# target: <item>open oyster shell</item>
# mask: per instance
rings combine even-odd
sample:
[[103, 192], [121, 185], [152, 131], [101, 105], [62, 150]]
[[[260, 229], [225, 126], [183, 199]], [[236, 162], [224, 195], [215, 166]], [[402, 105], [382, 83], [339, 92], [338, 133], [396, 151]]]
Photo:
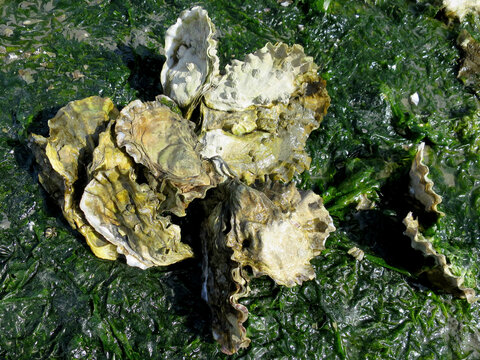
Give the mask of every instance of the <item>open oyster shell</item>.
[[116, 246], [108, 242], [89, 225], [75, 200], [75, 194], [85, 177], [86, 167], [98, 140], [98, 133], [104, 130], [108, 121], [117, 117], [118, 112], [110, 99], [95, 96], [71, 102], [59, 110], [55, 117], [49, 120], [50, 136], [46, 138], [33, 134], [32, 149], [41, 168], [39, 175], [39, 180], [45, 188], [61, 206], [63, 214], [72, 227], [84, 235], [88, 244], [97, 257], [113, 260], [117, 258]]
[[127, 105], [121, 112], [116, 125], [116, 133], [118, 145], [125, 148], [128, 154], [132, 156], [136, 162], [145, 165], [153, 177], [146, 173], [157, 193], [166, 191], [175, 198], [171, 201], [173, 208], [165, 209], [173, 212], [180, 216], [185, 215], [185, 208], [193, 199], [204, 197], [207, 190], [217, 184], [213, 167], [208, 160], [203, 160], [199, 154], [200, 146], [193, 131], [194, 125], [191, 121], [185, 119], [172, 109], [174, 103], [166, 97], [160, 95], [155, 101], [142, 103], [140, 100], [136, 100]]
[[435, 264], [432, 268], [425, 271], [424, 273], [429, 281], [434, 285], [452, 294], [461, 298], [465, 298], [470, 303], [476, 301], [475, 292], [473, 289], [462, 286], [464, 279], [456, 276], [451, 273], [446, 257], [435, 250], [430, 242], [420, 233], [418, 221], [414, 219], [412, 213], [410, 212], [403, 221], [406, 228], [405, 234], [411, 239], [411, 246], [415, 249], [421, 251], [425, 257], [433, 258]]
[[197, 5], [190, 10], [183, 11], [176, 23], [168, 29], [165, 38], [165, 50], [166, 60], [161, 73], [161, 81], [165, 94], [175, 100], [183, 111], [188, 120], [197, 103], [200, 97], [210, 84], [212, 78], [218, 75], [219, 61], [216, 48], [217, 42], [214, 38], [216, 29], [208, 16], [208, 12]]
[[204, 146], [201, 154], [206, 157], [221, 156], [240, 178], [248, 183], [252, 183], [257, 179], [263, 179], [267, 176], [287, 182], [291, 180], [295, 172], [301, 172], [309, 167], [311, 160], [304, 149], [309, 134], [318, 127], [330, 103], [330, 99], [326, 90], [325, 83], [317, 74], [317, 67], [312, 58], [305, 55], [303, 49], [300, 45], [289, 46], [282, 43], [274, 45], [268, 43], [265, 47], [247, 56], [244, 62], [235, 60], [232, 64], [226, 67], [226, 74], [215, 80], [214, 86], [205, 93], [201, 108], [202, 122], [200, 140]]
[[117, 147], [111, 133], [111, 122], [106, 131], [100, 135], [99, 144], [93, 154], [93, 161], [89, 169], [92, 179], [86, 187], [79, 206], [83, 211], [88, 222], [100, 233], [113, 244], [117, 246], [117, 251], [125, 255], [129, 265], [136, 266], [144, 269], [153, 266], [162, 266], [171, 264], [192, 256], [192, 251], [188, 245], [181, 243], [180, 238], [180, 228], [170, 222], [169, 218], [161, 216], [158, 210], [160, 201], [147, 184], [138, 184], [132, 159]]
[[440, 211], [436, 207], [442, 202], [442, 198], [434, 192], [433, 187], [434, 183], [428, 178], [429, 168], [423, 162], [425, 145], [422, 141], [418, 146], [416, 155], [410, 169], [410, 192], [423, 206], [424, 204], [426, 212], [434, 212], [440, 215], [445, 215]]

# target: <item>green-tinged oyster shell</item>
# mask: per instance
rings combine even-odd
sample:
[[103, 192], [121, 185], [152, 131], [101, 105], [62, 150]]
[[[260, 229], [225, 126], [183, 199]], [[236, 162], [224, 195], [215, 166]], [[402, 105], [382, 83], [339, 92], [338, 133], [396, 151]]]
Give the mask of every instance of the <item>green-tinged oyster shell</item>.
[[457, 39], [457, 43], [463, 51], [464, 57], [458, 72], [458, 78], [464, 81], [465, 85], [471, 87], [478, 95], [480, 91], [480, 45], [466, 30], [462, 30]]
[[462, 286], [464, 279], [453, 275], [450, 269], [445, 256], [437, 252], [429, 241], [420, 233], [418, 221], [414, 219], [411, 211], [403, 221], [406, 228], [405, 234], [411, 239], [411, 246], [415, 249], [421, 251], [425, 257], [433, 258], [435, 266], [423, 272], [432, 284], [452, 294], [461, 298], [465, 298], [469, 303], [473, 303], [476, 299], [474, 290], [470, 288], [466, 288]]
[[412, 163], [409, 175], [410, 175], [410, 192], [423, 206], [424, 204], [426, 212], [434, 212], [440, 215], [445, 215], [436, 208], [442, 202], [442, 198], [433, 190], [434, 183], [428, 178], [429, 168], [423, 162], [425, 145], [422, 141], [418, 146], [416, 155]]
[[36, 158], [41, 167], [39, 175], [39, 180], [45, 188], [59, 203], [65, 217], [72, 227], [84, 235], [88, 244], [96, 256], [105, 259], [115, 260], [117, 256], [116, 247], [107, 241], [91, 227], [87, 223], [75, 200], [75, 192], [82, 189], [77, 189], [76, 183], [82, 181], [80, 174], [84, 173], [90, 157], [98, 140], [98, 134], [105, 129], [107, 122], [117, 116], [118, 112], [110, 99], [95, 96], [71, 102], [59, 110], [55, 117], [49, 120], [50, 136], [46, 138], [33, 134], [32, 148]]
[[161, 73], [161, 81], [165, 94], [174, 99], [184, 111], [186, 118], [189, 118], [200, 97], [210, 85], [211, 79], [219, 74], [219, 59], [217, 55], [217, 42], [214, 38], [216, 29], [208, 16], [208, 12], [197, 5], [190, 10], [183, 11], [176, 23], [167, 30], [165, 37], [165, 50], [166, 60]]
[[118, 145], [125, 148], [128, 154], [132, 156], [136, 162], [145, 165], [153, 177], [150, 182], [157, 192], [161, 193], [165, 188], [169, 188], [168, 194], [176, 194], [172, 204], [176, 204], [173, 208], [165, 209], [173, 212], [180, 216], [185, 215], [185, 208], [193, 199], [204, 197], [207, 190], [216, 185], [217, 180], [212, 166], [208, 160], [203, 160], [199, 154], [200, 146], [193, 131], [194, 124], [174, 111], [166, 103], [172, 100], [160, 95], [155, 101], [142, 103], [140, 100], [136, 100], [127, 105], [121, 112], [116, 124], [116, 133]]
[[80, 207], [89, 223], [110, 242], [117, 246], [117, 251], [125, 255], [129, 265], [145, 268], [153, 266], [162, 266], [171, 264], [193, 256], [192, 249], [187, 245], [180, 242], [180, 229], [177, 225], [173, 225], [168, 217], [160, 216], [158, 210], [160, 203], [157, 197], [147, 184], [137, 184], [133, 160], [117, 147], [111, 133], [111, 123], [105, 132], [100, 135], [99, 144], [93, 154], [92, 164], [89, 169], [92, 179], [86, 187], [80, 203]]
[[232, 65], [226, 67], [226, 74], [215, 81], [215, 86], [205, 93], [203, 103], [201, 107], [202, 121], [200, 140], [204, 146], [201, 154], [206, 157], [220, 156], [240, 178], [248, 183], [267, 177], [277, 180], [290, 181], [296, 172], [300, 173], [309, 167], [311, 159], [304, 150], [309, 133], [318, 127], [329, 105], [330, 101], [324, 82], [317, 74], [317, 68], [312, 58], [305, 55], [300, 45], [289, 46], [281, 43], [274, 45], [268, 43], [265, 47], [247, 56], [244, 62], [234, 61]]

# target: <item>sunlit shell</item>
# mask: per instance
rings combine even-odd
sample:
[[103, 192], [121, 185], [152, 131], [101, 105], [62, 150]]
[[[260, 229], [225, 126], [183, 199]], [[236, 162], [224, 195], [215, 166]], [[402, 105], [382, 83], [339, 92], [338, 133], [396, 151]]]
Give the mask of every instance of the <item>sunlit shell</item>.
[[117, 251], [125, 255], [129, 265], [145, 268], [153, 266], [162, 266], [171, 264], [194, 255], [189, 246], [180, 242], [180, 228], [170, 222], [169, 218], [161, 216], [158, 211], [159, 201], [157, 197], [147, 184], [137, 184], [133, 160], [116, 146], [109, 126], [105, 132], [100, 135], [99, 146], [94, 150], [92, 165], [90, 169], [92, 179], [86, 187], [80, 203], [80, 207], [89, 223], [110, 242], [117, 246]]
[[473, 289], [462, 286], [464, 279], [453, 275], [448, 264], [445, 256], [437, 252], [429, 241], [420, 233], [418, 221], [414, 219], [411, 211], [403, 221], [406, 228], [405, 234], [411, 239], [411, 244], [412, 248], [421, 251], [424, 256], [433, 259], [434, 263], [434, 266], [424, 272], [428, 280], [434, 285], [452, 294], [461, 298], [465, 298], [470, 303], [476, 301], [475, 292]]
[[55, 117], [49, 120], [50, 136], [46, 138], [33, 134], [32, 149], [41, 168], [39, 175], [39, 180], [45, 188], [61, 206], [64, 216], [73, 228], [83, 234], [95, 255], [101, 258], [113, 260], [117, 257], [116, 247], [107, 241], [89, 226], [75, 200], [75, 193], [84, 189], [77, 189], [76, 182], [82, 182], [86, 172], [87, 161], [91, 155], [98, 140], [98, 134], [105, 129], [107, 122], [119, 114], [110, 99], [95, 96], [71, 102], [59, 110]]
[[458, 17], [462, 21], [467, 14], [472, 13], [476, 13], [480, 14], [480, 4], [478, 0], [443, 0], [443, 5], [444, 5], [447, 16], [454, 17]]
[[291, 47], [281, 43], [274, 45], [269, 43], [263, 48], [247, 56], [244, 62], [236, 61], [226, 68], [226, 74], [216, 80], [215, 85], [206, 93], [201, 107], [202, 121], [200, 140], [204, 146], [201, 154], [206, 157], [220, 156], [240, 178], [251, 184], [256, 179], [268, 178], [290, 182], [295, 173], [300, 173], [309, 167], [311, 159], [305, 151], [305, 143], [310, 133], [318, 127], [329, 106], [330, 100], [323, 81], [317, 74], [317, 68], [312, 58], [305, 55], [301, 46], [295, 45]]
[[217, 42], [214, 38], [216, 29], [208, 16], [208, 12], [197, 5], [190, 10], [185, 11], [181, 14], [176, 23], [168, 29], [165, 38], [165, 50], [166, 60], [161, 73], [161, 81], [165, 94], [177, 102], [184, 111], [185, 117], [189, 118], [200, 97], [210, 85], [212, 78], [218, 75], [219, 59], [217, 55]]
[[226, 236], [228, 246], [235, 250], [231, 258], [243, 266], [248, 266], [252, 269], [255, 276], [268, 275], [280, 285], [293, 286], [314, 278], [315, 272], [309, 261], [319, 255], [325, 248], [325, 242], [330, 233], [335, 230], [333, 222], [320, 197], [311, 191], [298, 191], [294, 184], [284, 185], [277, 183], [266, 183], [256, 189], [251, 188], [238, 182], [232, 182], [228, 187], [228, 199], [223, 207], [231, 214], [231, 223], [232, 229]]
[[421, 204], [425, 206], [425, 210], [431, 212], [435, 212], [441, 215], [445, 215], [436, 208], [442, 202], [442, 198], [433, 190], [434, 183], [428, 178], [429, 168], [423, 162], [425, 145], [424, 143], [420, 143], [417, 149], [416, 155], [410, 169], [410, 192]]
[[177, 209], [170, 209], [180, 215], [184, 214], [184, 209], [192, 199], [205, 197], [205, 192], [217, 183], [210, 162], [202, 159], [199, 153], [200, 146], [193, 131], [194, 125], [191, 121], [185, 119], [173, 110], [172, 101], [166, 97], [158, 96], [155, 101], [142, 103], [140, 100], [136, 100], [127, 105], [121, 112], [117, 121], [116, 130], [118, 146], [125, 147], [128, 154], [132, 156], [137, 163], [145, 165], [154, 177], [153, 181], [157, 192], [161, 192], [166, 187], [172, 188], [171, 194], [176, 193], [183, 198], [180, 200], [184, 205]]

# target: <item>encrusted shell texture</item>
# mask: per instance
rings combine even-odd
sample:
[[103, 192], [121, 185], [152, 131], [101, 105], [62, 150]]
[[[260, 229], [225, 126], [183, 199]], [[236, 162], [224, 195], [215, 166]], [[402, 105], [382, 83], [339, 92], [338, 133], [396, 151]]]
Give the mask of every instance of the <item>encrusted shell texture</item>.
[[95, 255], [101, 258], [113, 260], [117, 257], [116, 247], [107, 241], [89, 226], [75, 201], [76, 183], [82, 173], [86, 173], [87, 160], [91, 155], [98, 140], [98, 134], [105, 129], [107, 122], [117, 116], [118, 112], [110, 99], [95, 96], [71, 102], [59, 110], [55, 117], [49, 120], [50, 135], [48, 139], [38, 135], [32, 135], [34, 140], [33, 151], [41, 168], [39, 179], [48, 192], [58, 201], [65, 217], [72, 227], [79, 230], [84, 236]]
[[415, 249], [421, 251], [425, 257], [428, 257], [433, 259], [435, 265], [424, 272], [430, 282], [434, 285], [448, 292], [461, 298], [465, 298], [470, 303], [476, 301], [475, 293], [474, 289], [463, 287], [464, 278], [453, 275], [448, 264], [445, 256], [437, 252], [429, 241], [420, 233], [418, 221], [414, 219], [412, 213], [410, 212], [403, 221], [406, 228], [405, 234], [411, 239], [411, 246]]
[[182, 197], [183, 206], [177, 209], [170, 209], [180, 215], [184, 214], [184, 209], [193, 198], [204, 197], [207, 190], [215, 185], [216, 181], [211, 169], [212, 167], [208, 161], [202, 159], [199, 153], [200, 146], [193, 131], [194, 124], [171, 109], [171, 100], [166, 97], [158, 96], [155, 101], [144, 103], [138, 100], [133, 101], [122, 110], [116, 124], [116, 133], [118, 145], [125, 148], [128, 154], [132, 156], [136, 162], [147, 167], [153, 176], [152, 185], [156, 187], [156, 192], [162, 192], [165, 187], [172, 188], [171, 194], [176, 193]]
[[290, 181], [296, 173], [302, 172], [309, 167], [311, 159], [305, 151], [305, 143], [311, 132], [318, 127], [330, 103], [330, 99], [325, 87], [325, 83], [317, 74], [317, 67], [311, 58], [305, 55], [300, 45], [290, 46], [280, 43], [275, 45], [269, 44], [253, 54], [248, 55], [244, 62], [236, 61], [231, 66], [227, 66], [226, 72], [205, 95], [201, 109], [202, 121], [200, 140], [204, 147], [201, 154], [206, 157], [220, 156], [240, 178], [248, 183], [252, 183], [257, 179], [264, 180], [266, 176], [275, 180]]
[[94, 228], [113, 244], [117, 246], [117, 251], [125, 255], [129, 265], [137, 266], [142, 268], [169, 265], [194, 255], [189, 246], [180, 242], [180, 228], [158, 213], [159, 200], [147, 184], [137, 184], [133, 160], [117, 147], [111, 133], [111, 124], [105, 132], [100, 135], [99, 146], [94, 150], [92, 165], [90, 169], [92, 179], [86, 187], [79, 206], [85, 214], [87, 220]]
[[200, 97], [210, 85], [212, 78], [218, 75], [219, 59], [216, 53], [217, 42], [214, 38], [215, 34], [215, 28], [206, 11], [196, 5], [191, 10], [183, 11], [176, 23], [167, 30], [165, 38], [165, 50], [166, 60], [161, 73], [161, 81], [165, 94], [174, 99], [184, 111], [186, 118], [189, 118]]
[[429, 168], [423, 162], [425, 145], [422, 141], [418, 146], [416, 155], [410, 169], [410, 193], [424, 206], [426, 211], [431, 212], [435, 212], [441, 215], [445, 215], [436, 208], [442, 202], [442, 198], [433, 190], [434, 183], [428, 178]]
[[470, 13], [475, 13], [475, 12], [480, 14], [480, 3], [476, 0], [443, 0], [443, 5], [444, 5], [447, 16], [458, 17], [461, 22], [465, 16]]

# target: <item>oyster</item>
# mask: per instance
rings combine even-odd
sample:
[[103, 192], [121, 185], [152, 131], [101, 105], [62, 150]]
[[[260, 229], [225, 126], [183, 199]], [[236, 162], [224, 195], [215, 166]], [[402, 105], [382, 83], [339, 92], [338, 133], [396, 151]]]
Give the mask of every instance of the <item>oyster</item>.
[[480, 14], [480, 3], [476, 0], [443, 0], [443, 4], [445, 8], [447, 16], [458, 17], [461, 22], [465, 16], [470, 13], [475, 13], [475, 12]]
[[219, 61], [216, 48], [218, 42], [214, 39], [215, 33], [215, 28], [206, 11], [196, 5], [190, 10], [185, 11], [181, 14], [176, 23], [168, 29], [165, 38], [165, 50], [166, 60], [161, 73], [161, 81], [165, 94], [175, 100], [184, 111], [186, 118], [189, 119], [201, 96], [209, 86], [212, 78], [218, 75], [219, 67]]
[[[121, 112], [116, 125], [116, 133], [118, 145], [125, 148], [128, 154], [132, 156], [136, 162], [147, 167], [152, 176], [147, 175], [152, 185], [160, 195], [166, 191], [169, 195], [171, 207], [166, 209], [180, 216], [185, 215], [185, 209], [193, 199], [204, 197], [207, 190], [216, 185], [217, 180], [212, 164], [207, 160], [202, 159], [199, 153], [200, 146], [193, 131], [194, 124], [172, 110], [172, 101], [166, 97], [160, 95], [155, 101], [142, 103], [140, 100], [136, 100], [127, 105]], [[161, 195], [162, 200], [166, 197]]]
[[206, 251], [204, 272], [205, 282], [204, 296], [208, 302], [213, 314], [213, 334], [222, 346], [222, 350], [227, 353], [232, 353], [247, 345], [249, 341], [242, 324], [247, 318], [248, 310], [238, 302], [238, 298], [248, 295], [248, 279], [245, 273], [245, 267], [250, 267], [254, 276], [268, 275], [279, 285], [293, 286], [314, 278], [315, 272], [309, 261], [322, 251], [329, 233], [335, 230], [332, 220], [324, 206], [320, 197], [311, 191], [303, 192], [298, 191], [293, 184], [285, 185], [267, 182], [254, 189], [234, 179], [221, 184], [216, 190], [216, 198], [207, 201], [207, 210], [212, 207], [211, 202], [217, 203], [204, 225], [203, 243]]
[[457, 43], [461, 48], [464, 54], [464, 58], [461, 64], [458, 74], [458, 78], [462, 79], [467, 86], [472, 87], [477, 94], [480, 90], [480, 45], [466, 30], [462, 30], [460, 34], [457, 39]]
[[416, 155], [410, 169], [410, 192], [423, 206], [424, 204], [426, 212], [434, 212], [440, 215], [445, 215], [436, 208], [442, 202], [442, 198], [433, 190], [434, 183], [428, 178], [429, 169], [423, 162], [425, 145], [422, 141], [418, 146]]
[[433, 267], [424, 271], [423, 273], [432, 284], [452, 294], [461, 298], [465, 298], [470, 303], [476, 302], [475, 292], [473, 289], [462, 286], [464, 279], [453, 275], [449, 268], [446, 257], [435, 250], [430, 242], [420, 233], [418, 221], [414, 219], [412, 213], [410, 212], [403, 221], [406, 228], [405, 234], [411, 239], [411, 246], [415, 249], [421, 251], [425, 257], [433, 259], [434, 263]]
[[159, 201], [157, 197], [147, 184], [138, 184], [132, 159], [117, 147], [112, 136], [110, 123], [106, 131], [100, 135], [99, 144], [93, 154], [93, 160], [89, 169], [92, 179], [86, 187], [80, 202], [80, 207], [89, 223], [100, 233], [113, 244], [117, 246], [117, 251], [125, 255], [129, 265], [136, 266], [144, 269], [153, 266], [162, 266], [171, 264], [192, 256], [192, 251], [189, 246], [180, 242], [180, 228], [170, 222], [169, 218], [161, 216], [157, 210], [159, 206]]
[[282, 43], [274, 45], [268, 43], [265, 47], [247, 56], [244, 62], [235, 60], [231, 65], [227, 66], [225, 75], [218, 77], [210, 90], [205, 93], [201, 108], [202, 120], [200, 140], [204, 146], [202, 155], [206, 157], [221, 156], [240, 178], [248, 183], [267, 177], [277, 180], [290, 181], [296, 172], [301, 172], [309, 167], [311, 161], [304, 148], [309, 134], [318, 127], [330, 103], [330, 99], [325, 87], [325, 83], [317, 74], [317, 67], [312, 58], [305, 55], [303, 49], [300, 45], [289, 46]]
[[116, 246], [108, 242], [87, 223], [75, 200], [78, 185], [83, 181], [82, 176], [98, 140], [98, 133], [104, 130], [107, 123], [110, 119], [116, 118], [118, 112], [110, 99], [95, 96], [71, 102], [59, 110], [55, 117], [49, 120], [50, 135], [48, 139], [38, 135], [32, 134], [33, 139], [32, 148], [36, 158], [41, 168], [39, 175], [39, 180], [45, 188], [59, 204], [65, 217], [71, 226], [85, 236], [88, 244], [97, 257], [113, 260], [117, 258]]

